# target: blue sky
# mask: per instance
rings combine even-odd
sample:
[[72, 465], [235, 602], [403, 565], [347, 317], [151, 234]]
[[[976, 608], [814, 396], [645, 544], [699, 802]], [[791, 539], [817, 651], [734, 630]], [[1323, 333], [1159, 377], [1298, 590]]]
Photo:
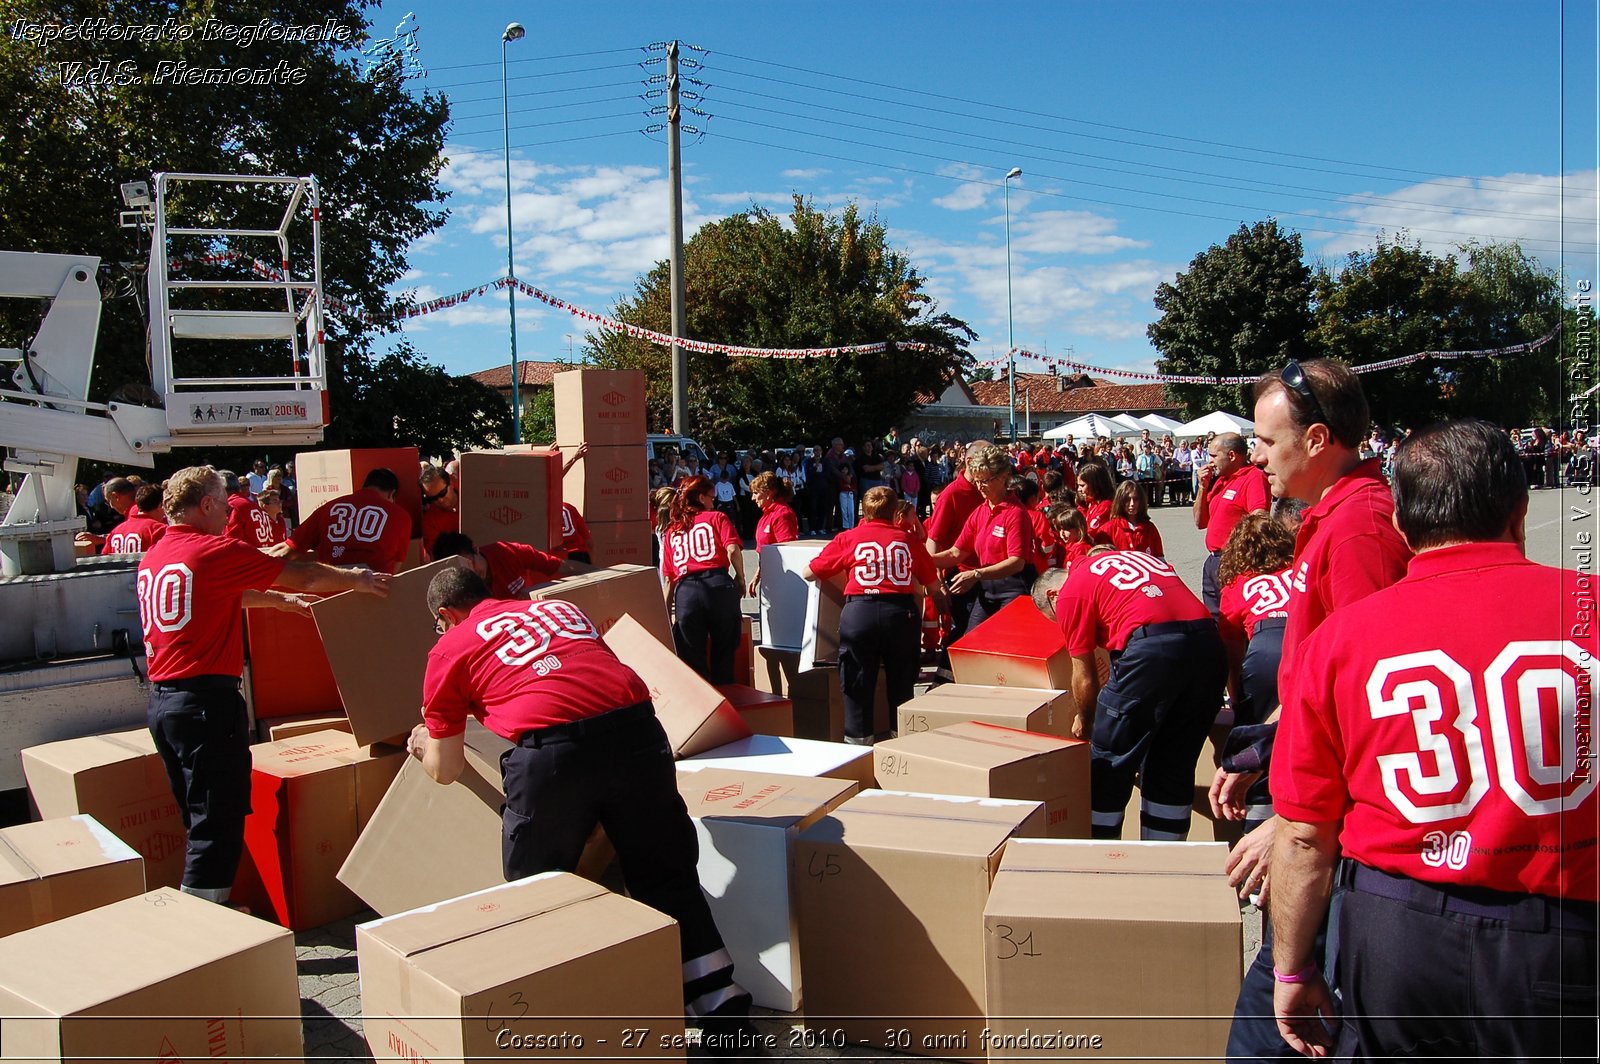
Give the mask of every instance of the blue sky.
[[[525, 282], [604, 314], [667, 249], [666, 143], [647, 114], [654, 43], [677, 37], [699, 63], [703, 137], [684, 137], [686, 231], [756, 203], [782, 214], [796, 191], [831, 209], [851, 201], [878, 215], [923, 273], [942, 308], [974, 325], [978, 358], [1004, 357], [1007, 334], [1004, 175], [1014, 165], [1025, 171], [1011, 186], [1013, 316], [1017, 346], [1105, 366], [1148, 371], [1156, 355], [1145, 338], [1154, 289], [1241, 225], [1273, 216], [1302, 233], [1309, 259], [1332, 261], [1400, 232], [1441, 253], [1466, 240], [1511, 239], [1572, 279], [1596, 277], [1596, 4], [1546, 1], [1404, 3], [822, 3], [701, 2], [567, 5], [412, 1], [374, 12], [375, 37], [412, 13], [425, 86], [451, 97], [456, 115], [448, 147], [449, 224], [415, 246], [406, 286], [425, 300], [501, 276], [506, 254], [499, 36], [509, 20], [526, 24], [528, 36], [508, 46], [516, 271]], [[405, 332], [426, 356], [459, 373], [503, 363], [509, 355], [503, 294], [411, 320]], [[519, 351], [524, 359], [582, 357], [583, 323], [529, 300], [518, 300]]]

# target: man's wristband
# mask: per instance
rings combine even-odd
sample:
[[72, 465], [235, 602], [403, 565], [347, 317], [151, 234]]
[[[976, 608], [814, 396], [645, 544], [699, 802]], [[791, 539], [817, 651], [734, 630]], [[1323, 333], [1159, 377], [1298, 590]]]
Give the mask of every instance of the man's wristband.
[[1273, 974], [1276, 982], [1286, 984], [1302, 984], [1311, 982], [1320, 976], [1320, 971], [1316, 963], [1312, 963], [1295, 972], [1285, 973], [1273, 968]]

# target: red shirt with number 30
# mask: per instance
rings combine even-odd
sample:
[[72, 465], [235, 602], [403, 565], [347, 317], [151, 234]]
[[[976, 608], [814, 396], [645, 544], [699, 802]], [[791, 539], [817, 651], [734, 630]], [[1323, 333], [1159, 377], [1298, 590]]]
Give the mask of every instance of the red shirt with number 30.
[[431, 737], [444, 738], [462, 733], [468, 716], [479, 718], [488, 729], [513, 742], [529, 730], [586, 718], [649, 699], [649, 689], [633, 670], [622, 663], [602, 640], [597, 627], [576, 605], [560, 600], [486, 600], [475, 606], [466, 619], [446, 632], [430, 651], [423, 686], [424, 717]]
[[411, 523], [409, 513], [375, 489], [366, 488], [322, 504], [288, 539], [296, 551], [315, 550], [318, 560], [326, 564], [342, 566], [365, 566], [379, 572], [392, 573], [398, 571], [409, 548]]
[[811, 571], [819, 577], [826, 578], [842, 571], [848, 573], [844, 589], [846, 595], [911, 594], [917, 581], [928, 587], [937, 582], [937, 572], [925, 546], [906, 531], [881, 520], [869, 520], [835, 537], [810, 563]]
[[137, 573], [137, 591], [150, 679], [159, 682], [199, 676], [241, 677], [243, 664], [242, 595], [245, 590], [266, 590], [277, 579], [287, 562], [222, 535], [210, 535], [185, 525], [172, 525], [140, 562]]
[[740, 546], [742, 542], [731, 520], [723, 513], [716, 511], [702, 511], [693, 518], [687, 527], [669, 532], [665, 538], [662, 561], [663, 571], [669, 580], [674, 580], [692, 572], [726, 570], [730, 565], [729, 544]]

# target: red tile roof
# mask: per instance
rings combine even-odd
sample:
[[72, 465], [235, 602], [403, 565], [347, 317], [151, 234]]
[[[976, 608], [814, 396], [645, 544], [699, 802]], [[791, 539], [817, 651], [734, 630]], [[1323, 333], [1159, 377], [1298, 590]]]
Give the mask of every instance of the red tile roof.
[[[574, 366], [558, 362], [519, 361], [519, 386], [552, 386], [554, 373], [575, 368]], [[501, 365], [469, 374], [470, 377], [496, 389], [509, 390], [511, 386], [511, 374], [509, 362]]]
[[[1119, 384], [1094, 379], [1092, 387], [1080, 387], [1058, 392], [1057, 378], [1049, 374], [1017, 373], [1017, 402], [1019, 410], [1030, 407], [1033, 414], [1076, 414], [1104, 411], [1112, 412], [1173, 410], [1180, 406], [1159, 383], [1137, 384]], [[979, 405], [1005, 407], [1009, 404], [1009, 389], [1003, 372], [996, 380], [969, 382]]]

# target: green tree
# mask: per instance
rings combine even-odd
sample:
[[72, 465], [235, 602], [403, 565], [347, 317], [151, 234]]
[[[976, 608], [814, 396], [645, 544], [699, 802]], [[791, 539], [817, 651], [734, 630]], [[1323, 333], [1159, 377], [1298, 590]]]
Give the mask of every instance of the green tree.
[[[925, 282], [905, 254], [890, 246], [886, 227], [874, 216], [862, 217], [852, 204], [839, 214], [825, 214], [797, 195], [791, 214], [783, 219], [758, 207], [702, 227], [685, 246], [687, 338], [766, 348], [809, 348], [888, 341], [933, 344], [932, 353], [895, 348], [881, 354], [790, 359], [736, 358], [689, 352], [689, 417], [693, 433], [742, 445], [797, 442], [840, 435], [850, 440], [878, 436], [914, 409], [919, 393], [939, 393], [970, 360], [966, 346], [976, 335], [963, 321], [941, 312], [923, 289]], [[647, 370], [652, 427], [670, 426], [671, 391], [668, 350], [615, 332], [587, 337], [600, 365]], [[669, 266], [663, 261], [638, 281], [635, 297], [618, 303], [614, 317], [661, 332], [670, 332]]]
[[551, 444], [556, 443], [554, 387], [542, 387], [523, 392], [522, 429], [522, 440], [529, 444]]
[[[1312, 322], [1310, 313], [1311, 275], [1303, 261], [1300, 235], [1282, 230], [1275, 219], [1241, 227], [1224, 242], [1201, 252], [1173, 282], [1160, 284], [1153, 299], [1162, 316], [1147, 328], [1147, 336], [1160, 354], [1157, 371], [1176, 375], [1255, 376], [1301, 352]], [[1249, 412], [1250, 385], [1168, 384], [1168, 389], [1195, 417], [1216, 408]]]
[[[283, 0], [267, 6], [251, 0], [216, 0], [180, 5], [164, 0], [10, 0], [0, 41], [0, 92], [9, 112], [0, 159], [0, 248], [99, 255], [106, 264], [102, 288], [116, 293], [103, 314], [93, 382], [96, 399], [129, 384], [148, 385], [142, 274], [147, 249], [135, 232], [117, 227], [118, 183], [165, 172], [315, 175], [321, 187], [323, 280], [326, 296], [387, 322], [396, 304], [387, 289], [405, 273], [410, 242], [440, 227], [446, 215], [438, 179], [449, 105], [441, 95], [411, 92], [397, 69], [366, 73], [360, 52], [372, 39], [366, 0]], [[430, 391], [408, 392], [381, 383], [374, 338], [393, 329], [334, 316], [326, 332], [333, 419], [326, 440], [334, 446], [383, 442], [400, 410], [434, 399], [411, 351], [397, 355], [402, 378]], [[10, 31], [13, 25], [76, 24], [96, 17], [120, 27], [169, 27], [150, 39], [33, 39]], [[154, 80], [163, 64], [188, 64], [188, 69], [268, 69], [299, 83], [161, 84]], [[243, 39], [205, 32], [206, 26], [255, 27], [265, 15], [273, 25], [321, 26], [327, 19], [349, 32], [345, 41]], [[11, 347], [29, 324], [15, 316], [0, 321]], [[236, 343], [227, 353], [245, 367], [253, 356]], [[82, 78], [103, 61], [102, 71], [132, 77]], [[462, 424], [487, 423], [487, 404]]]
[[482, 445], [509, 442], [511, 435], [510, 407], [495, 389], [467, 376], [451, 376], [440, 366], [423, 361], [408, 341], [402, 341], [395, 349], [374, 362], [358, 364], [362, 377], [353, 382], [364, 399], [346, 414], [346, 430], [369, 446], [416, 446], [423, 456], [443, 456]]
[[[1466, 290], [1461, 319], [1461, 340], [1468, 349], [1497, 349], [1534, 341], [1548, 334], [1565, 317], [1558, 275], [1531, 260], [1514, 244], [1469, 245], [1461, 249]], [[1561, 343], [1548, 344], [1537, 351], [1524, 354], [1466, 359], [1440, 365], [1445, 378], [1447, 407], [1452, 415], [1481, 417], [1511, 427], [1558, 420], [1564, 381], [1562, 370], [1562, 352], [1570, 353], [1574, 333], [1569, 311], [1567, 325]]]

